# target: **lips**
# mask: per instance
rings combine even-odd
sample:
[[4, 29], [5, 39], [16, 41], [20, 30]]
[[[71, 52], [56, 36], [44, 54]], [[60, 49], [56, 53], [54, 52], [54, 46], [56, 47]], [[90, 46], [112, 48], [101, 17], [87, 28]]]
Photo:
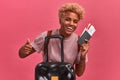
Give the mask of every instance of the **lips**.
[[72, 32], [74, 31], [74, 28], [69, 26], [70, 27], [66, 27], [67, 31]]

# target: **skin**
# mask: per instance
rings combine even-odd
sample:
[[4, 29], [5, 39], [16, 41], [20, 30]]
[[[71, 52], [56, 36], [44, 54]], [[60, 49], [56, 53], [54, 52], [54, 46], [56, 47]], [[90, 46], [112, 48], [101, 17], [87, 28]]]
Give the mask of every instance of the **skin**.
[[28, 38], [26, 42], [19, 50], [19, 56], [20, 58], [24, 58], [35, 52], [34, 48], [32, 48], [32, 46], [30, 44], [30, 40]]
[[[79, 19], [77, 14], [73, 12], [69, 12], [69, 11], [64, 14], [66, 15], [64, 15], [60, 18], [60, 22], [61, 28], [60, 27], [59, 31], [62, 36], [64, 36], [64, 38], [68, 37], [75, 31], [80, 20]], [[77, 76], [81, 76], [84, 72], [85, 68], [85, 58], [88, 51], [89, 45], [88, 41], [86, 39], [86, 43], [82, 44], [80, 47], [81, 54], [80, 57], [81, 60], [80, 60], [79, 64], [75, 64], [75, 71], [77, 75]], [[24, 58], [35, 52], [35, 51], [30, 44], [30, 40], [28, 39], [25, 44], [25, 45], [22, 46], [19, 50], [19, 54], [20, 58]]]
[[62, 16], [62, 18], [60, 20], [61, 27], [60, 30], [60, 34], [64, 36], [64, 37], [68, 37], [69, 36], [76, 30], [79, 20], [78, 15], [72, 12], [66, 12], [66, 14]]

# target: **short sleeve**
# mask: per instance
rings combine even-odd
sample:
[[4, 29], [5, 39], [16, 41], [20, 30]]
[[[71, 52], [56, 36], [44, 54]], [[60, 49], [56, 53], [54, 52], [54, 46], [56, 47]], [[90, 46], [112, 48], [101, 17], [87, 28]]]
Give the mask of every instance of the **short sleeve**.
[[31, 42], [32, 47], [39, 53], [40, 51], [41, 53], [42, 48], [43, 50], [45, 38], [47, 35], [47, 31], [46, 31], [42, 33], [37, 37], [35, 38], [36, 39], [32, 41], [34, 42]]

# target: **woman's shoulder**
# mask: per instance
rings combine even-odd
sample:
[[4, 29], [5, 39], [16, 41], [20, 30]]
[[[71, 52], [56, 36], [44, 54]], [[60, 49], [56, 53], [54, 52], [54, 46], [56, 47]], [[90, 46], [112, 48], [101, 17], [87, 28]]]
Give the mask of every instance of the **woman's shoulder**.
[[79, 35], [75, 33], [74, 32], [71, 36], [75, 38], [78, 38], [79, 36]]

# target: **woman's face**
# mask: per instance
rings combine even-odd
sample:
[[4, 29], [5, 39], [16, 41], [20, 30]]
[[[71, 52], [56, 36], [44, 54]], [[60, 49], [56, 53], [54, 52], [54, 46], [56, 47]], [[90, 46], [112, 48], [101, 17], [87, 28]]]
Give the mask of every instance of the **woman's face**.
[[70, 36], [75, 30], [77, 27], [79, 20], [78, 15], [76, 13], [72, 12], [68, 11], [70, 12], [66, 12], [61, 18], [60, 21], [61, 27], [60, 31], [62, 35], [66, 36]]

